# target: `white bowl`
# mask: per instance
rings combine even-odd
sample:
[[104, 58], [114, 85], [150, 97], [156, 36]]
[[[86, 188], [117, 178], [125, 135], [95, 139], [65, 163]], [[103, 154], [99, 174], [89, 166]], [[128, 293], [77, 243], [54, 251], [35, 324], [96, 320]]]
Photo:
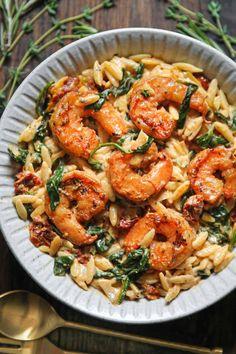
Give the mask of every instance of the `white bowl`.
[[87, 291], [82, 290], [68, 277], [57, 277], [53, 275], [53, 259], [36, 249], [29, 240], [29, 235], [26, 223], [19, 219], [11, 200], [14, 190], [14, 176], [16, 172], [8, 155], [7, 150], [9, 144], [14, 144], [22, 130], [32, 121], [34, 114], [35, 100], [41, 88], [50, 80], [57, 80], [65, 75], [72, 75], [92, 66], [95, 60], [103, 61], [111, 58], [115, 53], [124, 56], [137, 53], [150, 53], [171, 63], [182, 61], [196, 65], [204, 69], [205, 75], [212, 79], [216, 77], [231, 103], [236, 101], [236, 64], [225, 56], [213, 49], [193, 39], [176, 33], [157, 29], [139, 28], [128, 28], [103, 32], [70, 44], [59, 50], [44, 61], [26, 78], [17, 90], [8, 105], [1, 120], [0, 133], [0, 219], [3, 234], [11, 250], [20, 263], [37, 283], [53, 296], [75, 309], [100, 318], [120, 322], [137, 323], [147, 323], [167, 321], [191, 314], [212, 304], [233, 290], [236, 285], [236, 260], [232, 261], [226, 269], [217, 275], [213, 275], [188, 291], [182, 292], [171, 304], [166, 305], [163, 299], [148, 301], [144, 299], [134, 302], [124, 301], [120, 306], [111, 305], [102, 294], [92, 288]]

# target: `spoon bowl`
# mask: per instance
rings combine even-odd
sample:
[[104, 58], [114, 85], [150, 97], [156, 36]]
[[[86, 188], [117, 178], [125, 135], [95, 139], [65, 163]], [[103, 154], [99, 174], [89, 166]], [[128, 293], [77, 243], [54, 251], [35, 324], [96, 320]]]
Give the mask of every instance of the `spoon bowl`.
[[8, 292], [0, 296], [0, 331], [2, 334], [15, 339], [27, 341], [41, 338], [55, 329], [63, 325], [63, 321], [50, 304], [40, 296], [23, 290], [17, 290]]

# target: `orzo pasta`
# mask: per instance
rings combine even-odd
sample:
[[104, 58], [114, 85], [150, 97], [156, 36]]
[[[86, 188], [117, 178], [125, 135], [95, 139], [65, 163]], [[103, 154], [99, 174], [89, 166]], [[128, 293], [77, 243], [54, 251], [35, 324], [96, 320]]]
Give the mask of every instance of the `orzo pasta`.
[[91, 285], [103, 292], [112, 303], [121, 303], [125, 298], [130, 301], [145, 297], [151, 301], [162, 297], [169, 303], [183, 290], [189, 289], [214, 272], [219, 272], [229, 264], [233, 257], [232, 249], [236, 241], [236, 211], [235, 207], [236, 189], [236, 133], [236, 108], [228, 103], [227, 98], [216, 79], [211, 81], [206, 78], [202, 69], [188, 63], [166, 63], [145, 53], [126, 58], [117, 56], [102, 63], [96, 61], [91, 69], [86, 70], [74, 77], [66, 76], [56, 83], [50, 82], [45, 86], [36, 102], [37, 118], [20, 134], [18, 147], [9, 148], [10, 155], [20, 164], [20, 170], [16, 177], [13, 201], [20, 218], [30, 220], [30, 239], [34, 245], [54, 259], [54, 272], [56, 276], [65, 276], [67, 272], [76, 284], [86, 291]]

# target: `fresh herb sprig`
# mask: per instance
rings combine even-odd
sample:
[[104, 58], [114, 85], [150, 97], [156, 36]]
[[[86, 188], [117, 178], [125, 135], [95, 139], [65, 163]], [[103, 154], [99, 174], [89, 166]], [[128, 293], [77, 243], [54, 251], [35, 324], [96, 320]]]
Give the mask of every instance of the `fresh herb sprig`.
[[[53, 25], [42, 35], [34, 41], [29, 42], [29, 47], [20, 61], [17, 67], [13, 70], [3, 86], [0, 90], [0, 115], [5, 107], [7, 102], [11, 97], [16, 87], [20, 81], [25, 68], [34, 57], [38, 56], [47, 48], [56, 43], [64, 46], [64, 41], [79, 39], [83, 37], [97, 32], [97, 29], [89, 25], [79, 22], [86, 19], [86, 12], [81, 13], [67, 18], [58, 20], [55, 15], [56, 10], [55, 3], [59, 3], [54, 0], [47, 0], [47, 5], [24, 26], [28, 28], [27, 32], [32, 27], [36, 20], [40, 18], [47, 10], [53, 18]], [[97, 11], [104, 8], [107, 9], [115, 5], [115, 1], [111, 0], [102, 0], [96, 5], [90, 8], [91, 15]], [[17, 36], [8, 50], [11, 52], [19, 42], [25, 33], [23, 29]], [[69, 23], [73, 23], [74, 25], [72, 30], [72, 34], [68, 34], [62, 35], [60, 31], [64, 31]], [[6, 59], [3, 55], [0, 59], [0, 68]], [[48, 37], [55, 32], [55, 36], [47, 41]]]
[[195, 12], [184, 6], [183, 6], [179, 0], [169, 0], [169, 5], [166, 10], [165, 14], [167, 18], [175, 20], [177, 24], [176, 28], [182, 33], [199, 40], [209, 45], [222, 52], [225, 50], [214, 40], [209, 37], [209, 33], [214, 34], [219, 42], [223, 42], [226, 47], [229, 54], [232, 58], [236, 58], [236, 51], [233, 47], [234, 44], [236, 44], [236, 38], [229, 34], [228, 29], [226, 25], [222, 25], [220, 14], [221, 10], [221, 6], [218, 0], [211, 0], [208, 5], [208, 10], [212, 17], [213, 21], [210, 21], [204, 17], [203, 13], [199, 12]]

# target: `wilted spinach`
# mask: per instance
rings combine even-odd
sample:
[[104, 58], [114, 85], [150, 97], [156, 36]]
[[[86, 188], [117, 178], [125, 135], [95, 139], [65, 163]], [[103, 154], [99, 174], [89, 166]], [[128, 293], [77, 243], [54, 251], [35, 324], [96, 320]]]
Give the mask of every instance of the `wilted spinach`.
[[51, 81], [47, 83], [40, 92], [37, 98], [36, 103], [35, 109], [38, 116], [44, 115], [47, 110], [48, 103], [49, 99], [49, 89], [54, 83], [54, 81]]
[[221, 136], [216, 135], [213, 133], [214, 129], [214, 124], [209, 128], [208, 132], [202, 135], [196, 139], [197, 144], [201, 146], [203, 149], [211, 147], [214, 147], [218, 145], [224, 145], [228, 146], [229, 144], [227, 140]]
[[229, 213], [227, 209], [222, 205], [220, 205], [220, 206], [208, 209], [208, 213], [212, 215], [217, 221], [224, 223], [228, 220], [229, 216]]
[[229, 242], [229, 234], [230, 228], [228, 223], [225, 225], [220, 224], [222, 223], [216, 222], [214, 223], [209, 224], [211, 223], [206, 224], [199, 229], [202, 231], [207, 231], [208, 233], [208, 240], [212, 243], [221, 244], [219, 245], [224, 244]]
[[107, 251], [110, 247], [114, 241], [114, 239], [110, 233], [108, 231], [101, 227], [97, 226], [89, 226], [87, 230], [88, 234], [93, 235], [97, 235], [98, 237], [98, 238], [94, 243], [95, 248], [98, 253], [102, 253]]
[[35, 135], [33, 139], [34, 142], [38, 141], [43, 142], [47, 133], [48, 127], [48, 123], [50, 115], [49, 111], [48, 110], [48, 104], [50, 95], [49, 94], [49, 89], [54, 83], [53, 81], [49, 81], [41, 91], [36, 101], [36, 107], [35, 109], [38, 116], [42, 116], [42, 120], [36, 131]]
[[180, 106], [179, 114], [179, 118], [177, 122], [177, 125], [178, 129], [182, 129], [184, 126], [187, 115], [188, 112], [190, 107], [190, 103], [191, 97], [193, 94], [198, 88], [198, 86], [194, 84], [189, 84], [187, 88], [187, 91], [185, 96]]
[[59, 276], [65, 276], [65, 275], [69, 270], [72, 263], [74, 259], [74, 256], [72, 255], [68, 255], [70, 256], [64, 256], [56, 257], [54, 260], [54, 275]]
[[221, 112], [216, 111], [215, 114], [218, 118], [219, 119], [225, 123], [234, 131], [236, 131], [236, 110], [234, 113], [232, 119], [223, 115]]
[[60, 199], [59, 192], [59, 186], [63, 175], [64, 169], [64, 161], [62, 160], [61, 159], [57, 167], [54, 172], [54, 173], [48, 180], [46, 184], [47, 190], [49, 196], [50, 202], [50, 206], [53, 211], [55, 210], [57, 205], [58, 205]]
[[94, 103], [90, 104], [85, 107], [85, 109], [90, 109], [96, 111], [96, 112], [100, 110], [102, 106], [105, 102], [107, 97], [111, 92], [111, 89], [107, 89], [102, 92], [100, 93], [99, 94], [100, 97], [99, 100]]
[[8, 147], [8, 152], [11, 158], [17, 163], [21, 165], [24, 165], [25, 164], [28, 153], [29, 153], [27, 149], [24, 149], [20, 147], [18, 149], [18, 153], [16, 154], [14, 154], [12, 150], [9, 148]]
[[119, 86], [117, 87], [113, 86], [112, 88], [108, 89], [105, 90], [99, 93], [100, 97], [98, 101], [85, 107], [87, 109], [91, 109], [97, 111], [99, 111], [105, 102], [109, 94], [111, 94], [115, 97], [118, 97], [128, 93], [135, 81], [141, 78], [143, 74], [144, 69], [144, 65], [143, 64], [139, 64], [136, 70], [135, 76], [133, 76], [128, 72], [124, 70], [123, 71], [123, 76]]
[[197, 272], [197, 276], [198, 276], [203, 279], [205, 279], [209, 277], [209, 273], [208, 275], [204, 270], [198, 270]]
[[98, 271], [95, 276], [98, 278], [102, 277], [107, 278], [115, 278], [122, 283], [122, 287], [121, 292], [119, 296], [118, 303], [122, 302], [126, 294], [128, 288], [131, 282], [136, 281], [149, 267], [149, 250], [145, 248], [141, 248], [129, 253], [126, 260], [122, 262], [116, 262], [116, 266], [111, 270], [102, 272]]

